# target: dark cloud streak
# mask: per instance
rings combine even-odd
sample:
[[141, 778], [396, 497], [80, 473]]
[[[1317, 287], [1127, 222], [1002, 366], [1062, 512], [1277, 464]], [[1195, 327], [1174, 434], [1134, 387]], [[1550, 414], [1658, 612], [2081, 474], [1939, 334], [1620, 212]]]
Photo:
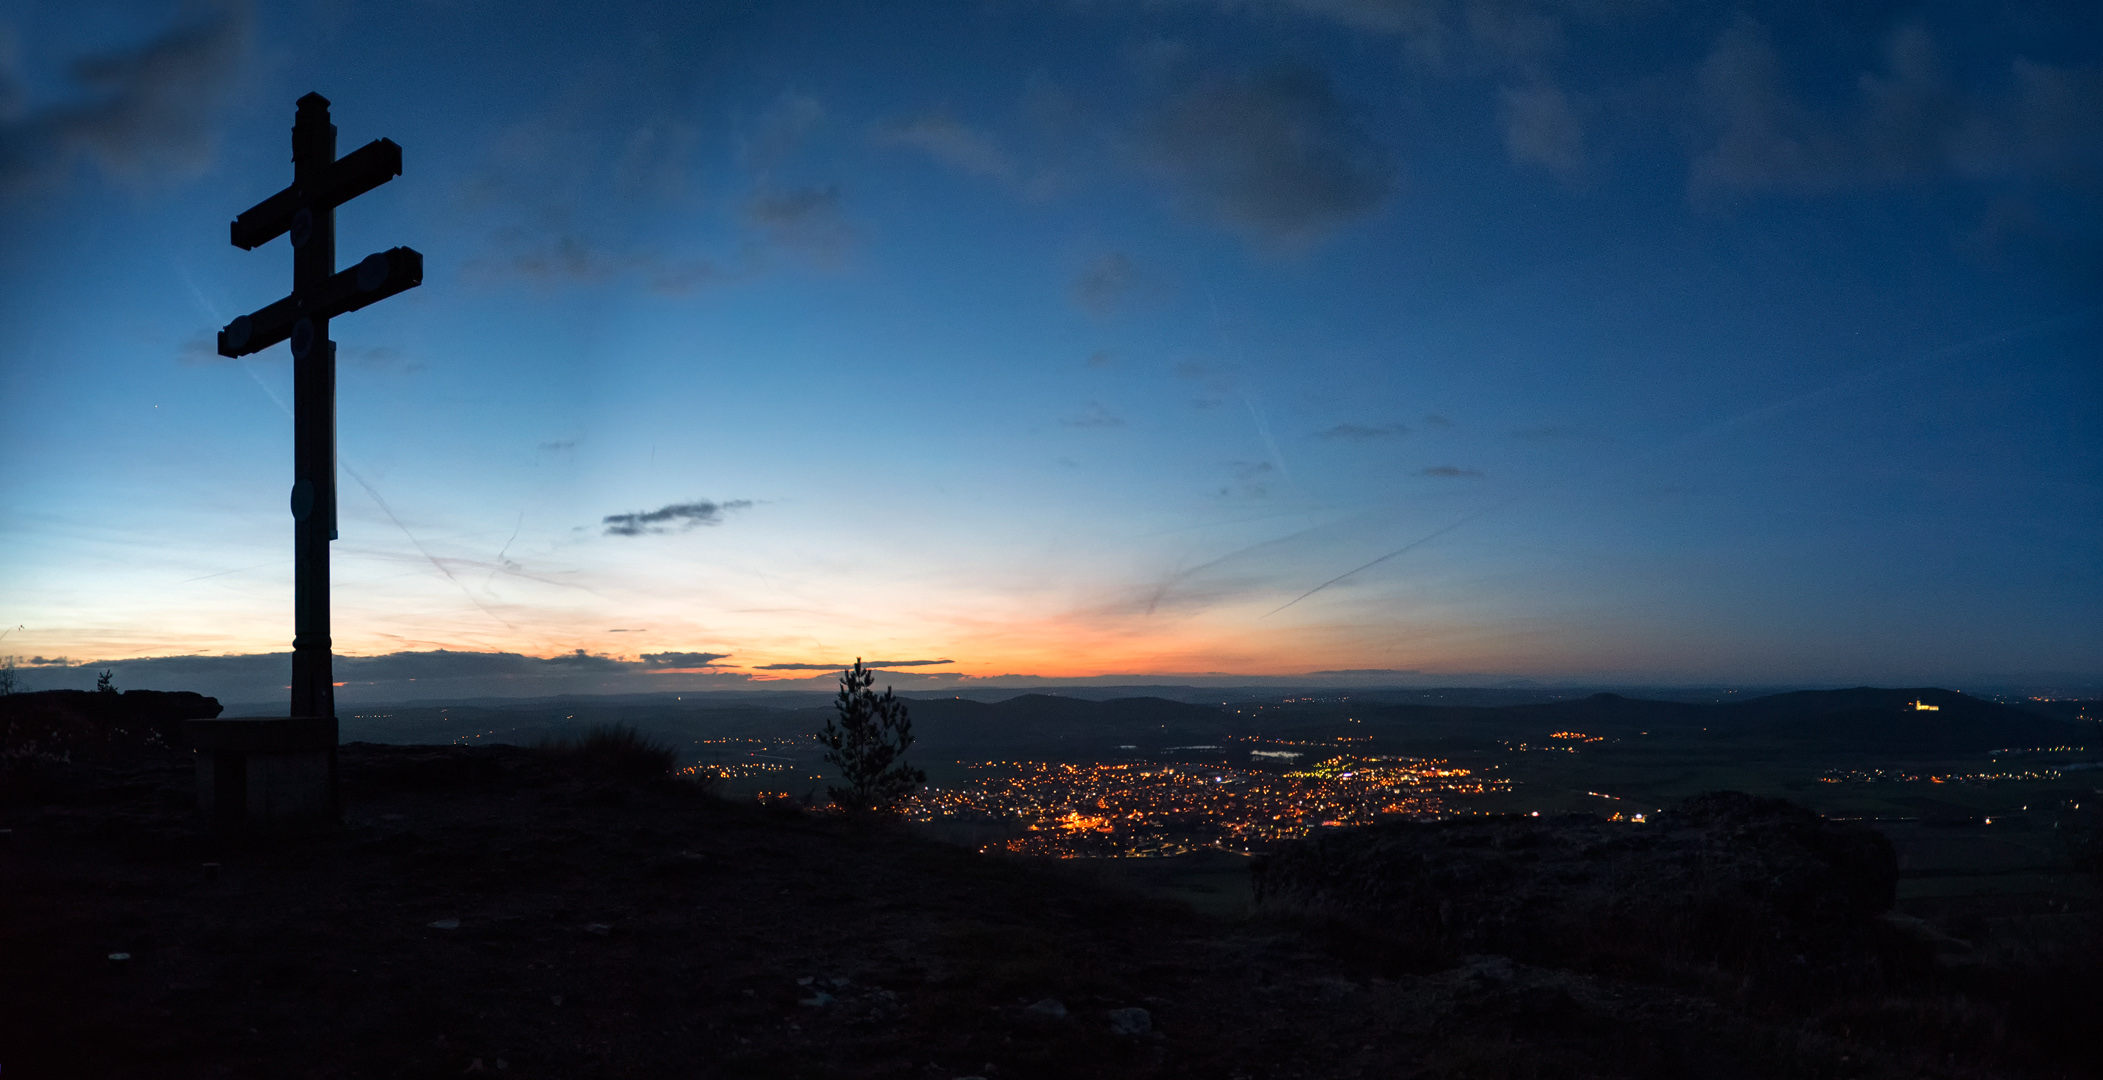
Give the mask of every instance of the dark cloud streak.
[[608, 515], [601, 519], [605, 535], [628, 537], [688, 530], [698, 526], [713, 526], [721, 523], [725, 512], [750, 508], [751, 500], [732, 500], [719, 503], [706, 500], [672, 504], [650, 511]]
[[[850, 663], [793, 662], [758, 665], [754, 670], [766, 671], [785, 670], [844, 670], [851, 667]], [[947, 659], [926, 659], [922, 660], [870, 660], [864, 662], [864, 666], [871, 669], [952, 665], [955, 661]]]
[[873, 133], [879, 142], [916, 148], [943, 163], [966, 172], [1010, 180], [1018, 174], [1018, 164], [991, 136], [969, 127], [946, 115], [932, 114], [906, 122], [881, 126]]
[[1124, 420], [1112, 413], [1099, 402], [1090, 401], [1082, 415], [1065, 418], [1060, 421], [1063, 426], [1087, 429], [1101, 429], [1116, 428], [1124, 425]]
[[1076, 276], [1071, 289], [1074, 302], [1092, 315], [1103, 317], [1112, 314], [1137, 281], [1137, 270], [1129, 257], [1120, 252], [1109, 252], [1094, 260]]
[[1334, 93], [1325, 72], [1291, 64], [1244, 77], [1215, 76], [1198, 82], [1174, 97], [1141, 128], [1141, 150], [1146, 163], [1173, 185], [1182, 201], [1201, 214], [1270, 245], [1302, 246], [1377, 208], [1392, 192], [1395, 171], [1388, 152], [1364, 131]]
[[646, 669], [676, 669], [709, 667], [732, 654], [725, 653], [694, 652], [663, 652], [642, 654], [640, 659]]
[[1691, 182], [1696, 194], [1720, 189], [1825, 192], [1947, 178], [2033, 179], [2093, 190], [2103, 178], [2093, 147], [2103, 140], [2103, 67], [2058, 67], [2019, 58], [2007, 63], [2008, 78], [1998, 87], [1968, 85], [1953, 77], [1926, 27], [1909, 23], [1896, 28], [1884, 42], [1881, 70], [1859, 75], [1852, 98], [1823, 108], [1792, 93], [1767, 27], [1743, 16], [1717, 38], [1700, 71], [1699, 100], [1710, 126], [1710, 139], [1692, 163]]
[[1397, 437], [1408, 434], [1411, 429], [1399, 424], [1389, 424], [1373, 426], [1346, 423], [1337, 425], [1317, 433], [1315, 437], [1326, 440], [1365, 441]]
[[18, 113], [21, 92], [10, 72], [0, 69], [0, 186], [22, 192], [62, 182], [76, 159], [91, 159], [106, 175], [139, 185], [168, 173], [196, 175], [208, 164], [213, 147], [212, 114], [233, 83], [251, 46], [252, 22], [247, 4], [225, 4], [211, 15], [179, 25], [130, 50], [81, 57], [70, 63], [71, 80], [84, 91], [82, 99]]

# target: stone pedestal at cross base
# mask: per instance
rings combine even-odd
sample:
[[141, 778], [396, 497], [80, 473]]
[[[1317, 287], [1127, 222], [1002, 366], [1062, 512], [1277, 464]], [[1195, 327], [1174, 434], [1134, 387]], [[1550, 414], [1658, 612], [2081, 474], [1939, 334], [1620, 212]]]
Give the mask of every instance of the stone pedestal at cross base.
[[241, 717], [185, 720], [183, 736], [196, 753], [198, 808], [205, 820], [217, 827], [283, 832], [338, 821], [336, 761], [338, 722], [334, 717]]

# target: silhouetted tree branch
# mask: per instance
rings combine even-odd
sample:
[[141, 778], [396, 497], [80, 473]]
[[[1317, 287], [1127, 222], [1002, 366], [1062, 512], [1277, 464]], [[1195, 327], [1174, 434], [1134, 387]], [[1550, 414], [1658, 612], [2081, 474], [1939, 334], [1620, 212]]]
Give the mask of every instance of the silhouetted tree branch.
[[816, 737], [827, 749], [823, 759], [840, 770], [843, 786], [828, 786], [828, 793], [835, 804], [849, 810], [890, 810], [925, 781], [925, 773], [904, 763], [903, 755], [913, 742], [906, 703], [895, 697], [889, 686], [880, 697], [873, 690], [874, 675], [858, 657], [853, 667], [842, 672], [840, 689], [835, 705], [837, 714]]

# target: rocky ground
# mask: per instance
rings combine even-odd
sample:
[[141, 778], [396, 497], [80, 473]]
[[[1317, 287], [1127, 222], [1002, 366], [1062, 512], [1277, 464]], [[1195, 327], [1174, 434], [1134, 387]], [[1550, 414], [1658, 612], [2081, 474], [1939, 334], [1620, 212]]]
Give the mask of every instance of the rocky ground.
[[1382, 926], [1379, 916], [1294, 903], [1248, 919], [1212, 919], [1053, 865], [982, 856], [886, 825], [724, 801], [674, 779], [620, 779], [573, 755], [525, 749], [351, 745], [341, 751], [346, 823], [320, 836], [276, 839], [216, 836], [196, 823], [187, 755], [152, 749], [91, 765], [18, 761], [0, 785], [0, 1064], [7, 1080], [35, 1077], [660, 1077], [1757, 1077], [2090, 1076], [2099, 1059], [2017, 998], [1936, 965], [1933, 928], [1881, 924], [1913, 967], [1876, 985], [1777, 1000], [1751, 973], [1683, 962], [1633, 965], [1587, 956], [1538, 965]]

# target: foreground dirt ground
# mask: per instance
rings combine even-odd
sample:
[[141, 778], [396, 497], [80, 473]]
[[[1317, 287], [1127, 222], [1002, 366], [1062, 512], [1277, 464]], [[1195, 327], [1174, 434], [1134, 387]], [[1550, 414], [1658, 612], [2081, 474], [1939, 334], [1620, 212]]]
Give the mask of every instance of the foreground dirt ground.
[[[2062, 1061], [2027, 1059], [2011, 1036], [1988, 1059], [1954, 1056], [1934, 1040], [1862, 1034], [1843, 1021], [1765, 1014], [1707, 988], [1527, 967], [1501, 957], [1430, 956], [1366, 928], [1286, 916], [1218, 920], [1053, 866], [986, 857], [887, 827], [718, 800], [679, 781], [617, 782], [516, 747], [344, 747], [345, 825], [320, 836], [279, 840], [216, 837], [195, 822], [187, 757], [167, 752], [105, 767], [70, 767], [0, 803], [0, 1076], [33, 1077], [756, 1077], [1693, 1077], [2072, 1076]], [[1993, 1023], [1954, 1004], [1943, 1024]]]

